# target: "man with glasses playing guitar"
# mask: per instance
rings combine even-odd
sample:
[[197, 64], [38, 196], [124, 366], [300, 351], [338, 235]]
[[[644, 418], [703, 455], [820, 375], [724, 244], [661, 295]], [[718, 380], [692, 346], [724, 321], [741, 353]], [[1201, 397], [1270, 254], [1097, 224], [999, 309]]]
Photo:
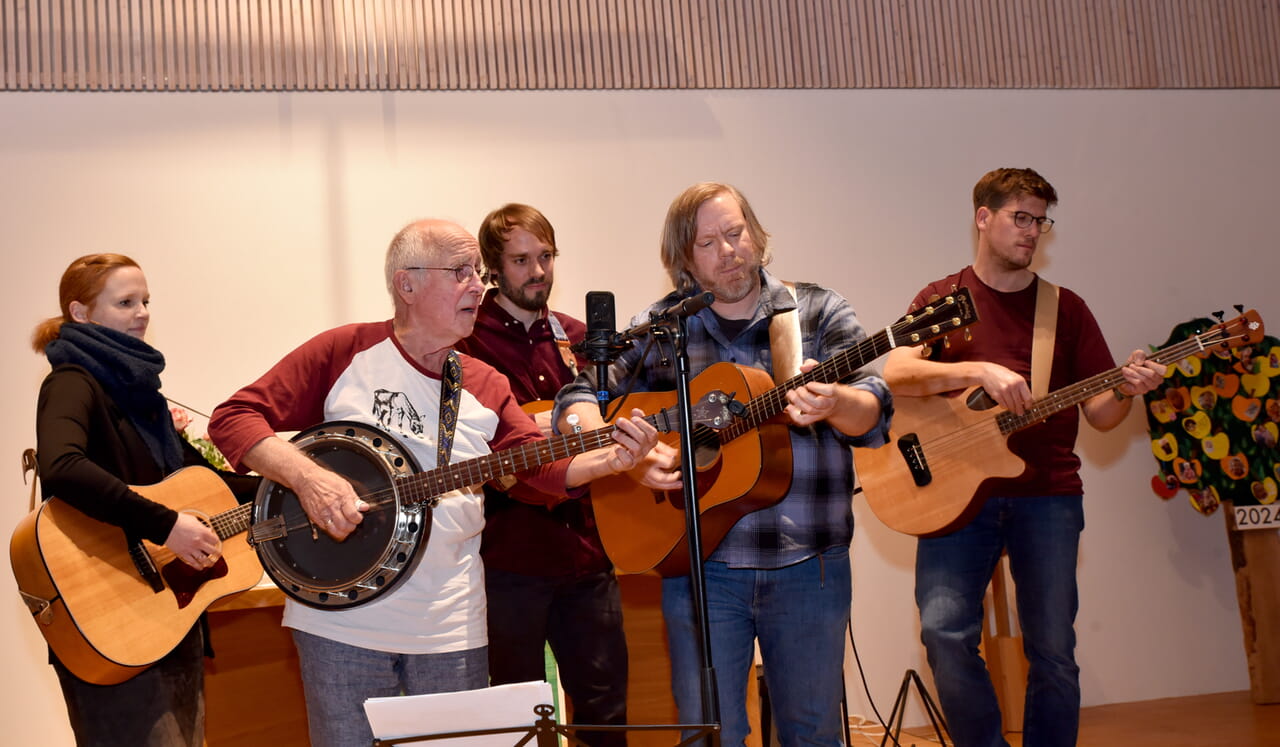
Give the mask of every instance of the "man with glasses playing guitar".
[[[747, 737], [746, 686], [758, 637], [778, 738], [781, 744], [844, 745], [845, 733], [840, 710], [846, 628], [850, 617], [853, 466], [849, 445], [877, 446], [885, 441], [891, 409], [888, 388], [869, 369], [858, 367], [828, 381], [812, 380], [777, 392], [775, 422], [725, 444], [721, 453], [781, 459], [781, 466], [764, 465], [757, 484], [777, 491], [770, 504], [736, 519], [707, 561], [705, 570], [712, 662], [718, 674], [722, 743], [739, 747]], [[763, 377], [789, 380], [856, 347], [869, 337], [847, 301], [831, 290], [802, 282], [790, 287], [764, 269], [770, 258], [769, 238], [744, 196], [731, 185], [707, 182], [688, 188], [671, 203], [663, 230], [660, 257], [677, 290], [648, 309], [657, 312], [696, 294], [711, 292], [715, 300], [688, 318], [690, 373], [702, 378], [734, 363]], [[662, 606], [668, 629], [674, 694], [682, 724], [704, 723], [700, 692], [702, 666], [686, 562], [684, 571], [663, 579]], [[675, 373], [668, 347], [636, 345], [611, 366], [606, 387], [615, 401], [634, 377], [634, 391], [654, 393], [675, 388]], [[585, 428], [600, 421], [594, 372], [585, 372], [557, 396], [557, 415], [563, 429], [567, 415], [577, 415]], [[662, 442], [651, 454], [642, 477], [645, 486], [678, 495], [681, 485], [676, 450]], [[608, 497], [601, 483], [592, 494], [598, 519]], [[753, 470], [726, 462], [722, 471], [736, 477]], [[658, 494], [649, 493], [634, 509], [653, 508]], [[773, 345], [774, 330], [793, 345]], [[740, 402], [750, 399], [750, 392], [736, 390]], [[664, 507], [674, 502], [670, 495], [659, 499]], [[705, 508], [710, 492], [700, 493]], [[703, 538], [712, 534], [704, 521]], [[646, 311], [634, 323], [650, 319]]]
[[[950, 733], [958, 747], [1006, 746], [993, 684], [978, 650], [983, 623], [983, 596], [1001, 552], [1008, 552], [1030, 665], [1023, 742], [1039, 746], [1076, 744], [1080, 695], [1073, 624], [1077, 608], [1076, 561], [1083, 518], [1080, 461], [1073, 451], [1081, 413], [1092, 427], [1106, 432], [1123, 421], [1134, 399], [1160, 385], [1166, 368], [1136, 349], [1120, 369], [1117, 384], [1010, 436], [1007, 446], [1030, 467], [1021, 478], [987, 481], [972, 518], [919, 539], [916, 566], [916, 593], [924, 643]], [[972, 290], [981, 324], [931, 346], [899, 347], [889, 353], [883, 374], [899, 403], [899, 427], [916, 398], [980, 386], [995, 403], [1019, 417], [1040, 397], [1032, 389], [1053, 391], [1116, 367], [1095, 318], [1078, 294], [1044, 284], [1030, 268], [1040, 237], [1054, 225], [1045, 213], [1057, 200], [1056, 190], [1033, 169], [1005, 169], [988, 172], [974, 187], [973, 195], [978, 243], [974, 264], [927, 286], [915, 297], [915, 308], [935, 294], [962, 285]], [[984, 449], [956, 442], [957, 459], [982, 460]], [[869, 503], [873, 498], [869, 466], [858, 458]], [[1044, 370], [1033, 364], [1033, 349], [1043, 350]], [[874, 458], [900, 457], [892, 445]], [[1038, 299], [1044, 301], [1047, 311], [1037, 313]], [[944, 479], [933, 464], [932, 480]]]

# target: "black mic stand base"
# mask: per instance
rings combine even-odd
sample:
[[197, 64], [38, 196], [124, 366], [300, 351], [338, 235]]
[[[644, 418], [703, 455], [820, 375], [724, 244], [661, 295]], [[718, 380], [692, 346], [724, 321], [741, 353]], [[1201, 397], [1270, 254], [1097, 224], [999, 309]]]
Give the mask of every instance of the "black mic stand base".
[[884, 736], [879, 747], [884, 747], [892, 735], [893, 745], [900, 745], [900, 738], [910, 689], [913, 684], [920, 697], [940, 747], [946, 747], [948, 743], [944, 735], [950, 736], [943, 714], [929, 693], [916, 671], [908, 668], [905, 673], [896, 699], [887, 722]]

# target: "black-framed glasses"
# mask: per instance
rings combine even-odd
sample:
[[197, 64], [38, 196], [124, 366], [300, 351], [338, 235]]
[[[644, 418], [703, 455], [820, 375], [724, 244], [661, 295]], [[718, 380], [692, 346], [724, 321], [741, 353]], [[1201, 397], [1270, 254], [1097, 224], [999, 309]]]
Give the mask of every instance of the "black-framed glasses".
[[456, 280], [460, 285], [468, 282], [473, 278], [481, 276], [481, 269], [477, 266], [469, 264], [464, 264], [454, 267], [436, 267], [420, 266], [404, 267], [403, 270], [424, 270], [447, 271], [453, 272]]
[[1035, 216], [1025, 211], [1002, 209], [1006, 212], [1012, 212], [1014, 223], [1019, 228], [1028, 228], [1033, 222], [1038, 224], [1040, 233], [1048, 233], [1056, 221], [1046, 216]]

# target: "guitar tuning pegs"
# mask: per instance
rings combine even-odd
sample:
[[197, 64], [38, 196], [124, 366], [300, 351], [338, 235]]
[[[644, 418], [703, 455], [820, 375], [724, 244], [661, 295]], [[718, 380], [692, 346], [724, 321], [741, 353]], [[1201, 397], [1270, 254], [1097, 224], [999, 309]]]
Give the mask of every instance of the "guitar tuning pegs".
[[1244, 309], [1243, 305], [1239, 304], [1234, 304], [1233, 307], [1238, 314], [1244, 314]]
[[1220, 310], [1215, 312], [1210, 315], [1213, 317], [1220, 323], [1224, 320], [1225, 312]]
[[972, 341], [972, 334], [970, 329], [966, 328], [963, 333], [963, 337], [966, 342]]

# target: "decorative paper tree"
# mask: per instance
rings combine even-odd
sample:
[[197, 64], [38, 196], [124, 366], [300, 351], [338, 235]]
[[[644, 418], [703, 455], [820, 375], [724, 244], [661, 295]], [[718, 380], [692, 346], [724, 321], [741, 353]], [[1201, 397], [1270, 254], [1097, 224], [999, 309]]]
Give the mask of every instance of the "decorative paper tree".
[[[1196, 354], [1170, 367], [1164, 384], [1145, 396], [1148, 423], [1159, 471], [1152, 479], [1153, 490], [1162, 498], [1170, 499], [1181, 489], [1187, 489], [1193, 508], [1206, 515], [1214, 513], [1224, 499], [1237, 506], [1275, 503], [1280, 482], [1280, 396], [1275, 379], [1280, 373], [1280, 340], [1267, 335], [1260, 344], [1226, 349], [1216, 348]], [[1199, 334], [1216, 324], [1213, 320], [1201, 318], [1176, 326], [1165, 345]]]

